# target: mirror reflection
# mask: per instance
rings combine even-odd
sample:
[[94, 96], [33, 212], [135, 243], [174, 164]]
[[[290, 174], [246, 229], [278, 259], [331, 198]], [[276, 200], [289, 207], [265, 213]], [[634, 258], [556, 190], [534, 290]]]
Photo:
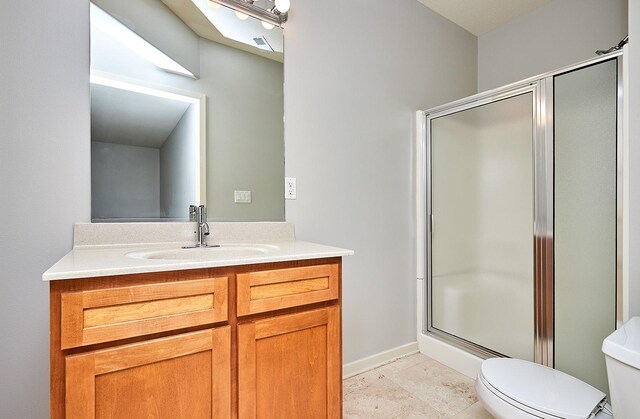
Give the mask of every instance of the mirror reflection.
[[207, 0], [96, 0], [91, 4], [92, 170], [92, 221], [130, 221], [187, 219], [189, 204], [207, 204], [210, 220], [273, 221], [284, 220], [283, 68], [282, 29], [235, 13], [231, 10]]

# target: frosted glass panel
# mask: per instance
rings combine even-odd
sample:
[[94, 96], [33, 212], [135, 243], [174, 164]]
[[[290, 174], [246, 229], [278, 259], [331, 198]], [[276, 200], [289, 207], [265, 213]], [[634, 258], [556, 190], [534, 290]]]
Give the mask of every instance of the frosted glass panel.
[[533, 205], [533, 150], [532, 93], [528, 93], [432, 120], [431, 131], [431, 198], [434, 223], [431, 242], [432, 296], [431, 305], [432, 327], [508, 356], [533, 360], [534, 330]]
[[601, 348], [603, 339], [615, 329], [616, 224], [616, 128], [617, 70], [615, 60], [600, 64], [555, 77], [555, 263], [555, 367], [606, 391], [607, 383], [605, 364]]

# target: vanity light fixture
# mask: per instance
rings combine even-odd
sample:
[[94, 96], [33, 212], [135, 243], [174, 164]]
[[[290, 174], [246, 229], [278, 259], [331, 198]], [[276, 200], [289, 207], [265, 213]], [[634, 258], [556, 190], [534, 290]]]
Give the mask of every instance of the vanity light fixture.
[[275, 0], [275, 6], [277, 10], [278, 10], [282, 13], [286, 13], [289, 11], [290, 7], [290, 0]]
[[[281, 27], [283, 23], [287, 21], [288, 15], [288, 11], [290, 7], [290, 0], [261, 0], [208, 0], [209, 3], [214, 2], [225, 6], [239, 13], [256, 18], [266, 23]], [[266, 8], [260, 6], [267, 4]]]
[[90, 2], [90, 16], [91, 26], [103, 31], [113, 39], [129, 48], [141, 57], [166, 71], [190, 77], [196, 79], [195, 75], [127, 27], [94, 4]]
[[235, 11], [236, 18], [237, 16], [239, 20], [244, 20], [248, 19], [249, 16], [248, 15], [238, 11]]

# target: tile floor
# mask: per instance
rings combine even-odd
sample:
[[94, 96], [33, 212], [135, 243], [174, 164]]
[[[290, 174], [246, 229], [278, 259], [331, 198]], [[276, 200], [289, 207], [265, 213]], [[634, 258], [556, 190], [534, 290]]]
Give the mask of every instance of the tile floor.
[[422, 354], [418, 353], [400, 359], [372, 370], [344, 380], [343, 390], [344, 398], [344, 418], [388, 419], [395, 418], [418, 418], [487, 419], [492, 419], [491, 415], [484, 410], [475, 393], [473, 380], [441, 364]]

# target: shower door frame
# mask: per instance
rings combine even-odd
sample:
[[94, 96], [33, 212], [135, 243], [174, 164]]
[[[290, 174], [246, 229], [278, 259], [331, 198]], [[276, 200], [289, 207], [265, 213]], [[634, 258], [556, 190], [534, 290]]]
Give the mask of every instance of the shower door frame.
[[534, 362], [554, 367], [554, 266], [553, 262], [554, 170], [554, 156], [553, 89], [555, 76], [610, 60], [617, 60], [618, 72], [617, 141], [616, 212], [616, 324], [620, 325], [628, 316], [628, 306], [623, 294], [627, 282], [625, 266], [623, 262], [624, 249], [628, 246], [628, 230], [624, 202], [628, 192], [628, 184], [625, 180], [628, 169], [624, 162], [624, 150], [628, 145], [624, 127], [623, 51], [617, 51], [596, 58], [444, 105], [425, 111], [418, 111], [416, 117], [417, 159], [416, 170], [418, 312], [418, 340], [420, 344], [420, 334], [430, 336], [464, 350], [482, 359], [504, 355], [432, 327], [431, 301], [432, 293], [431, 250], [433, 224], [431, 174], [431, 120], [532, 92], [533, 200], [534, 281], [533, 285], [534, 307]]

